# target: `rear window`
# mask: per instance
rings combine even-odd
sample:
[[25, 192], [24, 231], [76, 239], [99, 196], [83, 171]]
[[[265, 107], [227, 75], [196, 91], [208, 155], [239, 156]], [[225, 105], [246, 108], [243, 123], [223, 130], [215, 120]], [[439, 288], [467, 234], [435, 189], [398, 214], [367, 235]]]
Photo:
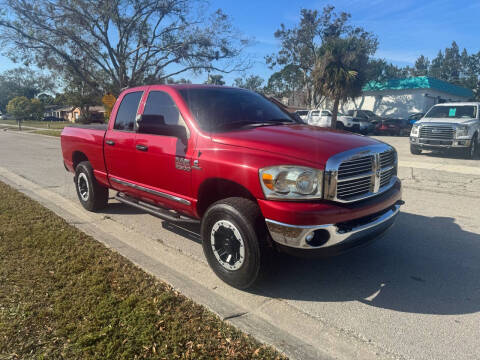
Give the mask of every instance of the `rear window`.
[[444, 105], [438, 106], [438, 105], [431, 108], [429, 112], [424, 116], [427, 118], [476, 118], [477, 114], [477, 106], [473, 105], [469, 105], [449, 106]]
[[320, 115], [320, 111], [312, 111], [311, 115], [314, 116], [319, 116]]

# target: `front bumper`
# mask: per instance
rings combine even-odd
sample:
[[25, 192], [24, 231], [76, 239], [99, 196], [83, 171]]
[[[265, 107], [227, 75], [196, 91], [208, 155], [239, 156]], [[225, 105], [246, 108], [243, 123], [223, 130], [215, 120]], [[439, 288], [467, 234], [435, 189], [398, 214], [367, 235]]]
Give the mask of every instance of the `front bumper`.
[[[292, 225], [266, 219], [266, 223], [273, 240], [277, 243], [284, 246], [300, 249], [317, 249], [332, 248], [340, 246], [344, 249], [346, 244], [350, 244], [354, 246], [358, 245], [360, 240], [370, 240], [372, 236], [379, 235], [392, 226], [399, 212], [403, 202], [398, 201], [395, 205], [381, 212], [355, 220], [336, 224], [305, 226]], [[313, 238], [309, 241], [309, 237]]]
[[302, 203], [258, 200], [262, 213], [265, 217], [267, 226], [272, 239], [281, 249], [294, 254], [304, 255], [333, 255], [355, 247], [377, 237], [393, 224], [403, 203], [401, 199], [401, 184], [398, 180], [391, 189], [380, 195], [354, 203], [345, 204], [326, 201]]
[[420, 148], [428, 149], [443, 148], [468, 148], [471, 144], [471, 139], [467, 138], [454, 139], [450, 140], [436, 139], [422, 138], [410, 136], [410, 144], [417, 146]]

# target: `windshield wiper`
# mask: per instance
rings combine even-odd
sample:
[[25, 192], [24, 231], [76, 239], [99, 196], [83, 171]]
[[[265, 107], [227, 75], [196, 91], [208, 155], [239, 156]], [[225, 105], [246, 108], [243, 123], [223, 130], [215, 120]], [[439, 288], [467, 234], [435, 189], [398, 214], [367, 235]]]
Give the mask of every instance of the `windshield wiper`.
[[254, 127], [282, 125], [295, 123], [292, 121], [290, 121], [286, 119], [280, 119], [284, 121], [282, 121], [268, 120], [270, 121], [256, 122], [242, 121], [230, 122], [217, 125], [218, 127], [223, 129], [230, 128]]

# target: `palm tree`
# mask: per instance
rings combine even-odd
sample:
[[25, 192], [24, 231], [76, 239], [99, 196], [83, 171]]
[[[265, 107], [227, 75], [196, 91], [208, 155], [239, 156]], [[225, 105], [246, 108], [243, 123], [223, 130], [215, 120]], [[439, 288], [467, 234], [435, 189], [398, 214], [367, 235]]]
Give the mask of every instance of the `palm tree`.
[[321, 55], [317, 63], [313, 74], [315, 86], [326, 97], [333, 101], [332, 118], [331, 128], [336, 128], [338, 109], [340, 102], [360, 95], [361, 89], [365, 82], [365, 71], [367, 66], [369, 51], [363, 38], [350, 37], [348, 38], [335, 38], [327, 39], [321, 49]]

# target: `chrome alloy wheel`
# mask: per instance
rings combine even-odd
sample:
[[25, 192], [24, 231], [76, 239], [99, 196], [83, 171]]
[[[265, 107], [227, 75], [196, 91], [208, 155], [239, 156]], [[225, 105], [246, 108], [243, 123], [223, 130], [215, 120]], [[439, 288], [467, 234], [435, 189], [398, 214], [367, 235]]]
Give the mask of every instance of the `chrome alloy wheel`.
[[82, 172], [78, 175], [77, 184], [78, 189], [81, 199], [84, 201], [88, 201], [90, 189], [89, 190], [89, 185], [86, 174]]
[[470, 149], [470, 158], [474, 158], [477, 152], [478, 139], [474, 138], [473, 137], [472, 142]]
[[218, 262], [227, 270], [238, 270], [243, 265], [245, 258], [245, 246], [241, 234], [234, 224], [226, 220], [219, 220], [213, 226], [211, 232], [211, 245], [213, 253]]

